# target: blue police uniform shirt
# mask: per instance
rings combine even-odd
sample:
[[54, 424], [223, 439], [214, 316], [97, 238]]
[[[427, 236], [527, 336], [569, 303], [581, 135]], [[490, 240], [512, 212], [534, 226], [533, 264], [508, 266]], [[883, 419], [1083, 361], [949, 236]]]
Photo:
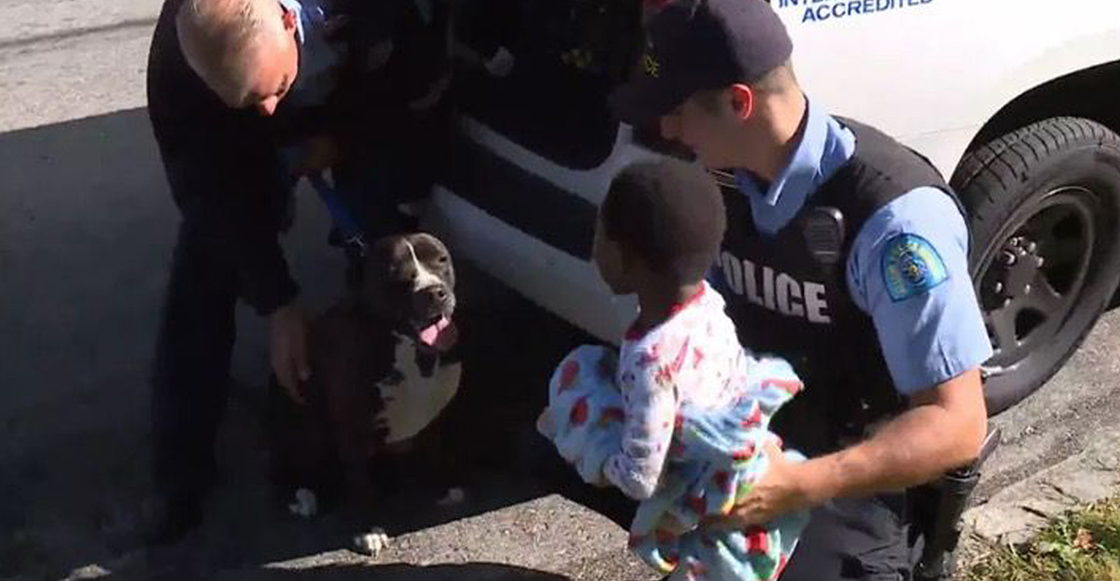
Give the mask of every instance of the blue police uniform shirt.
[[[846, 277], [850, 295], [857, 306], [872, 317], [884, 356], [898, 392], [906, 395], [938, 385], [982, 364], [993, 354], [968, 269], [968, 235], [966, 223], [952, 199], [936, 188], [922, 187], [903, 194], [873, 214], [855, 237], [846, 266]], [[736, 172], [738, 188], [749, 198], [755, 227], [762, 233], [773, 235], [789, 223], [819, 187], [850, 159], [855, 150], [855, 137], [849, 130], [810, 101], [800, 143], [795, 150], [788, 165], [764, 192], [748, 172]]]

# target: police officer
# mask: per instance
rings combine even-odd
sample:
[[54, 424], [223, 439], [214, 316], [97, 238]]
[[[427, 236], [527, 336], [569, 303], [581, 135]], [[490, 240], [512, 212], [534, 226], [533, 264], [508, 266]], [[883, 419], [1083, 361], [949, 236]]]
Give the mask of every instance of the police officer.
[[[147, 82], [149, 114], [174, 200], [182, 215], [156, 350], [152, 392], [153, 476], [156, 500], [149, 541], [173, 541], [202, 520], [202, 503], [216, 476], [214, 453], [215, 436], [227, 399], [231, 352], [235, 337], [234, 308], [239, 297], [271, 322], [271, 364], [280, 383], [299, 401], [299, 384], [310, 377], [305, 344], [305, 319], [297, 302], [299, 288], [290, 273], [278, 238], [290, 222], [291, 194], [298, 175], [345, 163], [346, 144], [373, 130], [355, 121], [378, 118], [364, 109], [372, 101], [386, 108], [392, 99], [381, 93], [407, 97], [414, 110], [429, 108], [443, 89], [439, 67], [397, 66], [408, 71], [412, 85], [402, 83], [373, 96], [391, 80], [383, 74], [415, 38], [401, 38], [398, 33], [431, 21], [432, 0], [351, 3], [344, 0], [165, 0], [151, 44]], [[359, 168], [364, 159], [349, 160]]]
[[620, 117], [633, 124], [658, 123], [663, 137], [685, 144], [706, 167], [733, 170], [738, 190], [727, 197], [728, 233], [714, 274], [746, 347], [789, 357], [806, 383], [806, 390], [775, 419], [774, 430], [812, 459], [796, 465], [767, 449], [772, 467], [725, 524], [748, 527], [797, 509], [812, 508], [812, 520], [781, 579], [909, 579], [912, 571], [907, 546], [905, 489], [930, 481], [975, 459], [988, 428], [979, 367], [992, 353], [968, 271], [968, 230], [954, 195], [936, 170], [923, 158], [869, 125], [829, 115], [819, 101], [810, 101], [800, 89], [791, 64], [792, 43], [776, 13], [762, 0], [672, 0], [651, 19], [646, 48], [634, 76], [611, 99]]

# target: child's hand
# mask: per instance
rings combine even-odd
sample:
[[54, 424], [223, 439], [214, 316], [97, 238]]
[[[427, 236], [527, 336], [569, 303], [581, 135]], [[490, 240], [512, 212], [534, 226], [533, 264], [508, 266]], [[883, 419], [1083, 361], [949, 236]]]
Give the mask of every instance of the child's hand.
[[536, 423], [536, 428], [539, 433], [547, 438], [552, 439], [556, 436], [556, 429], [550, 412], [550, 408], [546, 407], [544, 411], [540, 414]]

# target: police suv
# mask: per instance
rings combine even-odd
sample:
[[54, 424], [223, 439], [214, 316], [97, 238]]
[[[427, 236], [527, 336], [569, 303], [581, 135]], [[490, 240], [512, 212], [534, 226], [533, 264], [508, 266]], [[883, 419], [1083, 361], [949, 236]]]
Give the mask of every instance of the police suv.
[[[966, 206], [972, 235], [971, 267], [995, 353], [985, 368], [990, 412], [1000, 412], [1032, 392], [1061, 367], [1113, 300], [1120, 278], [1120, 88], [1120, 2], [1104, 0], [771, 0], [794, 39], [793, 67], [809, 98], [828, 111], [875, 125], [926, 156], [948, 178]], [[612, 297], [590, 261], [595, 210], [615, 172], [632, 161], [668, 153], [653, 127], [630, 127], [611, 118], [606, 96], [625, 78], [641, 44], [638, 1], [527, 0], [507, 3], [494, 17], [506, 23], [497, 42], [513, 68], [468, 75], [459, 82], [458, 132], [451, 167], [434, 192], [425, 224], [449, 242], [455, 253], [556, 316], [605, 341], [617, 341], [634, 311], [633, 299]], [[744, 277], [742, 265], [723, 262], [732, 285], [756, 296], [775, 290], [760, 272]], [[811, 291], [779, 298], [784, 303], [801, 301], [803, 312], [813, 312]], [[735, 187], [729, 173], [713, 172], [725, 187]]]

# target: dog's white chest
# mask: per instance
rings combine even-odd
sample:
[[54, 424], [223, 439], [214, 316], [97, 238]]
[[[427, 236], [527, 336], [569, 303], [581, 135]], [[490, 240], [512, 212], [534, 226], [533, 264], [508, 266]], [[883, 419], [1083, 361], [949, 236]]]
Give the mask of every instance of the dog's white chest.
[[386, 442], [392, 443], [413, 437], [432, 422], [454, 397], [459, 387], [461, 372], [461, 363], [441, 364], [438, 359], [427, 375], [418, 363], [417, 348], [413, 340], [397, 335], [394, 362], [395, 373], [376, 384], [381, 394], [384, 407], [375, 419], [375, 424], [388, 427]]

